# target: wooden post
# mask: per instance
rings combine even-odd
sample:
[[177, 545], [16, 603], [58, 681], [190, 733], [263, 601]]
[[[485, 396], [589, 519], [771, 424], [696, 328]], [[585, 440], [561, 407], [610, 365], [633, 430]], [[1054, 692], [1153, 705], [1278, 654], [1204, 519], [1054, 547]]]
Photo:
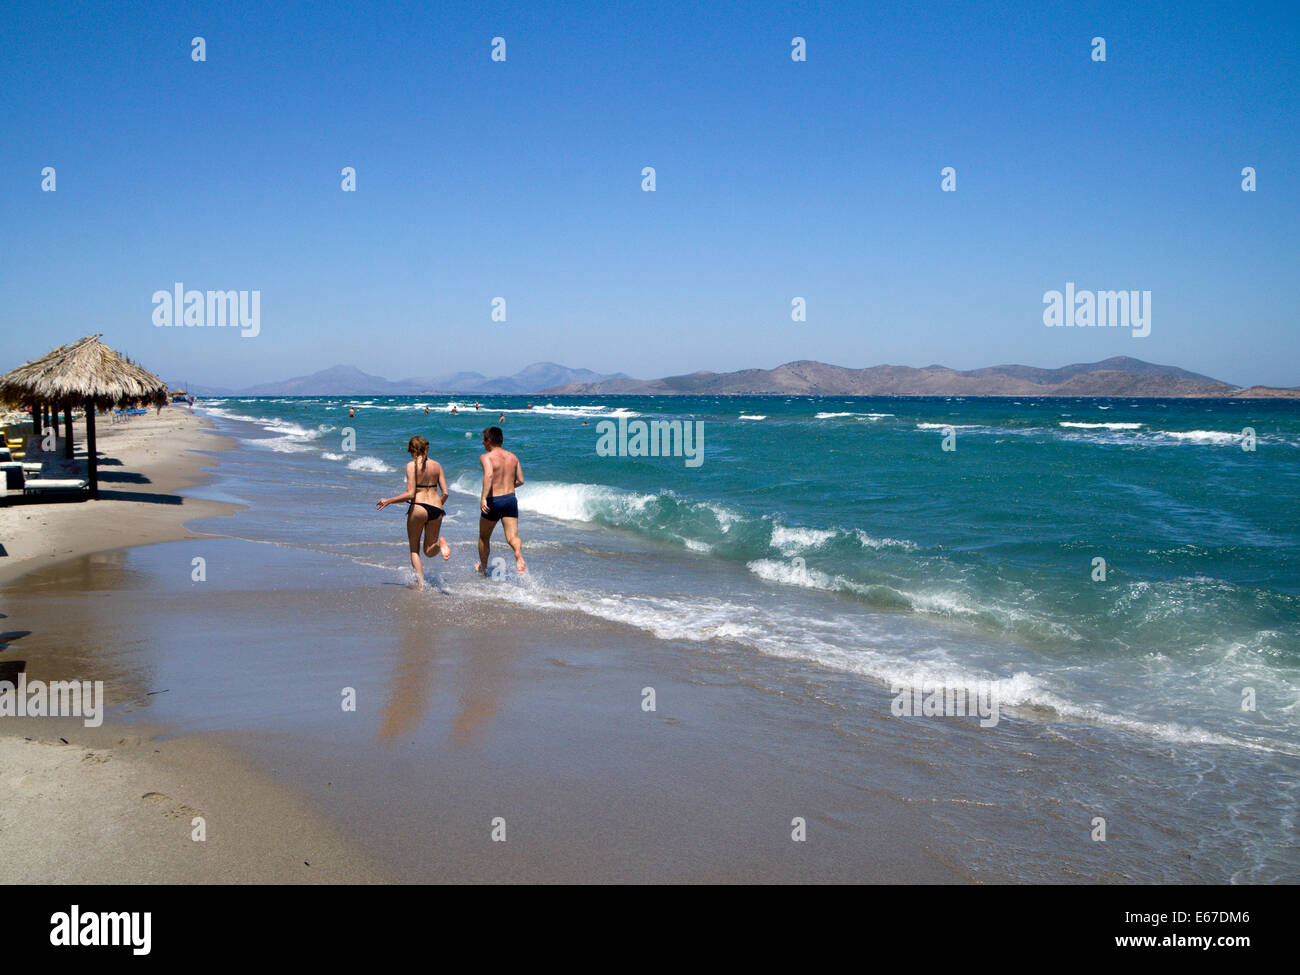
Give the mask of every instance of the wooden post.
[[65, 450], [64, 454], [65, 458], [70, 459], [74, 457], [72, 406], [69, 404], [65, 404], [64, 411], [65, 445]]
[[97, 454], [95, 431], [95, 406], [88, 398], [85, 403], [87, 442], [88, 476], [91, 499], [98, 499], [98, 477]]

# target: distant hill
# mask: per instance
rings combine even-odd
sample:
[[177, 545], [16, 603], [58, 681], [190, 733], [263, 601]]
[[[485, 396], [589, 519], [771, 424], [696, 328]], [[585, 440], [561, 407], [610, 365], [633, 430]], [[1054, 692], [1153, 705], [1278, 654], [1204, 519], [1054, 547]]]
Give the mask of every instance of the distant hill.
[[343, 364], [308, 375], [236, 390], [194, 386], [189, 390], [200, 396], [260, 395], [276, 396], [297, 395], [342, 396], [449, 394], [474, 395], [730, 395], [888, 395], [1197, 397], [1299, 398], [1300, 389], [1255, 386], [1243, 388], [1173, 366], [1154, 364], [1124, 355], [1096, 362], [1073, 364], [1054, 369], [1008, 364], [961, 371], [935, 364], [922, 368], [886, 365], [857, 369], [806, 360], [791, 362], [772, 369], [748, 369], [730, 373], [698, 372], [652, 380], [633, 379], [622, 373], [606, 375], [547, 362], [535, 363], [512, 376], [489, 378], [475, 372], [458, 372], [441, 378], [389, 380]]
[[353, 366], [339, 365], [307, 375], [253, 386], [238, 390], [194, 385], [189, 391], [202, 396], [339, 396], [412, 395], [439, 393], [522, 395], [537, 393], [548, 387], [572, 383], [591, 383], [628, 378], [622, 374], [599, 374], [587, 369], [575, 369], [549, 362], [532, 364], [513, 376], [489, 378], [475, 372], [460, 372], [447, 376], [430, 379], [411, 378], [394, 381], [367, 373]]
[[750, 369], [727, 373], [699, 372], [653, 380], [634, 380], [623, 377], [594, 382], [572, 382], [545, 389], [546, 394], [607, 395], [836, 395], [885, 396], [892, 395], [1189, 397], [1300, 397], [1300, 388], [1240, 387], [1175, 367], [1155, 364], [1122, 355], [1093, 363], [1073, 364], [1053, 370], [1019, 365], [1002, 365], [960, 372], [937, 364], [921, 368], [885, 365], [856, 369], [805, 360], [788, 363], [769, 370]]

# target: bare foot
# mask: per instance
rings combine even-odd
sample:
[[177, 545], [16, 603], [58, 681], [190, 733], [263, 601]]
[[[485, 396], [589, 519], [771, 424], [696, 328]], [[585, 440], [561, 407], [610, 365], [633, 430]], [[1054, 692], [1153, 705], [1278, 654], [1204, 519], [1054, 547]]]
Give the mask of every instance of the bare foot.
[[476, 562], [474, 566], [474, 571], [480, 574], [485, 574], [483, 567], [482, 562]]
[[445, 539], [440, 536], [437, 543], [441, 551], [444, 561], [449, 560], [450, 556], [450, 548]]
[[516, 556], [516, 560], [517, 572], [523, 575], [526, 571], [526, 565], [522, 556]]

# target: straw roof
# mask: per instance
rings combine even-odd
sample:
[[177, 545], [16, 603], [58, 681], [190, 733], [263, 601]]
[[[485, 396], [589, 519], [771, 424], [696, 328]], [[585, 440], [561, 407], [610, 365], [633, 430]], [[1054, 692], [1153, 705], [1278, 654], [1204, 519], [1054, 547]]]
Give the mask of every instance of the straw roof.
[[168, 384], [103, 344], [97, 334], [57, 348], [41, 358], [21, 366], [0, 378], [0, 400], [25, 405], [44, 403], [54, 406], [81, 406], [87, 398], [98, 408], [145, 403], [156, 405], [167, 402]]

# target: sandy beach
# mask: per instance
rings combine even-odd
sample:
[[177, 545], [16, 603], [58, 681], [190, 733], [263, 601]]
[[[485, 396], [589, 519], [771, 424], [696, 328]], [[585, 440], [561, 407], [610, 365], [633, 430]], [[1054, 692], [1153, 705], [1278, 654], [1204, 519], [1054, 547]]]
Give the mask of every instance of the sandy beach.
[[[5, 717], [0, 723], [0, 883], [275, 883], [376, 882], [383, 877], [350, 843], [306, 807], [294, 791], [253, 770], [235, 750], [205, 735], [175, 736], [141, 723], [125, 729], [110, 720], [96, 729], [75, 718]], [[0, 508], [0, 538], [7, 556], [0, 560], [0, 584], [21, 587], [24, 573], [98, 556], [122, 547], [201, 537], [183, 526], [190, 519], [229, 514], [235, 505], [184, 497], [178, 491], [206, 481], [212, 452], [227, 449], [230, 442], [207, 431], [210, 424], [185, 410], [168, 408], [114, 426], [101, 425], [98, 442], [105, 473], [100, 500], [75, 503], [21, 504]], [[19, 670], [49, 675], [49, 658], [94, 646], [96, 634], [79, 628], [73, 648], [49, 637], [53, 627], [76, 620], [76, 613], [57, 619], [14, 611], [11, 598], [3, 600], [5, 632], [0, 638], [0, 663], [8, 680]], [[195, 817], [203, 818], [206, 834], [202, 842], [193, 839]], [[86, 658], [73, 665], [82, 677], [94, 663]], [[75, 437], [84, 450], [84, 431], [78, 422]]]
[[[111, 425], [102, 417], [96, 427], [100, 456], [100, 497], [96, 502], [8, 503], [0, 507], [0, 539], [6, 550], [0, 561], [0, 586], [37, 565], [48, 565], [69, 557], [113, 549], [126, 545], [140, 545], [194, 536], [182, 524], [193, 519], [232, 513], [236, 506], [181, 496], [180, 491], [207, 480], [202, 467], [212, 459], [204, 454], [230, 448], [228, 439], [210, 432], [210, 423], [184, 409], [167, 406], [160, 415], [154, 411]], [[84, 456], [85, 432], [84, 421], [74, 423], [74, 439]], [[23, 501], [20, 491], [13, 502]]]

